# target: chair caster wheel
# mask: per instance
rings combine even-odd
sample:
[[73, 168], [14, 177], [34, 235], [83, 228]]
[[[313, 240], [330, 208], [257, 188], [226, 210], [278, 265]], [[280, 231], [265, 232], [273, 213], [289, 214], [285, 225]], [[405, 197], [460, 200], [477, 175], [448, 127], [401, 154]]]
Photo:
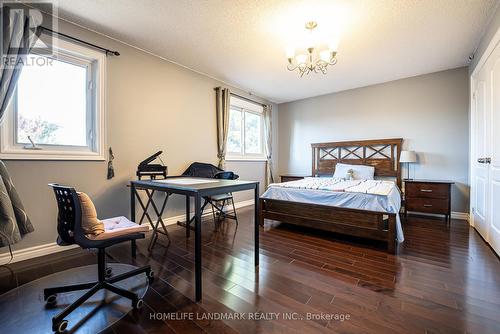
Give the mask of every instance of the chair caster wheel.
[[107, 267], [105, 271], [105, 277], [108, 278], [112, 276], [113, 272], [112, 273], [112, 269], [111, 267]]
[[133, 309], [138, 310], [142, 308], [144, 303], [142, 299], [138, 298], [139, 299], [136, 299], [132, 301], [132, 305]]
[[67, 320], [63, 320], [58, 323], [53, 325], [53, 331], [57, 333], [62, 333], [66, 330], [68, 325], [68, 321]]
[[148, 279], [150, 284], [153, 283], [154, 279], [154, 270], [153, 272], [152, 270], [148, 272], [147, 275]]
[[54, 294], [47, 296], [45, 299], [45, 305], [50, 308], [50, 307], [54, 307], [57, 303], [57, 295], [55, 294]]

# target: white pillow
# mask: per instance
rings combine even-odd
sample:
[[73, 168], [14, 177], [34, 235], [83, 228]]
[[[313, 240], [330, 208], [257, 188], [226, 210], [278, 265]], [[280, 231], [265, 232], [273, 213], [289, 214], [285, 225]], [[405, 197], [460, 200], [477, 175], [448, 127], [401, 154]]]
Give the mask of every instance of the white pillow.
[[349, 179], [349, 175], [348, 171], [351, 170], [353, 171], [353, 180], [374, 180], [374, 173], [375, 169], [373, 166], [359, 165], [353, 165], [347, 164], [337, 163], [333, 177], [336, 178], [340, 178]]

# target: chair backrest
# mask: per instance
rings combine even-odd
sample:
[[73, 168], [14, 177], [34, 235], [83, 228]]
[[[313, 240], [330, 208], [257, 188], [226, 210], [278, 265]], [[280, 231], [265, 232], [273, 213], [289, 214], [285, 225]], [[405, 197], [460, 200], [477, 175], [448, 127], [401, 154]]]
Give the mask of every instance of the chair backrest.
[[200, 177], [209, 178], [213, 178], [218, 172], [222, 172], [223, 170], [211, 164], [207, 163], [194, 162], [184, 171], [182, 175], [185, 176]]
[[80, 201], [77, 193], [74, 188], [57, 184], [48, 184], [53, 188], [58, 206], [57, 229], [59, 237], [65, 244], [81, 244], [81, 242], [85, 240], [81, 226], [81, 210]]
[[218, 179], [235, 180], [239, 178], [239, 175], [238, 175], [231, 171], [221, 171], [214, 175], [214, 178]]

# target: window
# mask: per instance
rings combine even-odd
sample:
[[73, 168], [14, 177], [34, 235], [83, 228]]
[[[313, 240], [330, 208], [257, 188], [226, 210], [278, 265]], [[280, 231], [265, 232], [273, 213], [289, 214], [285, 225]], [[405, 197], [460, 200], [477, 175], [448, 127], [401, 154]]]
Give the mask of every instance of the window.
[[10, 159], [104, 160], [104, 123], [103, 82], [105, 67], [105, 57], [102, 53], [60, 39], [51, 45], [53, 50], [52, 55], [30, 54], [21, 72], [18, 83], [1, 128], [0, 145], [0, 157]]
[[264, 143], [263, 137], [264, 133], [263, 124], [263, 109], [261, 105], [249, 102], [235, 97], [231, 97], [229, 119], [229, 126], [227, 148], [227, 155], [228, 160], [245, 159], [253, 159], [260, 160], [265, 158], [263, 145]]

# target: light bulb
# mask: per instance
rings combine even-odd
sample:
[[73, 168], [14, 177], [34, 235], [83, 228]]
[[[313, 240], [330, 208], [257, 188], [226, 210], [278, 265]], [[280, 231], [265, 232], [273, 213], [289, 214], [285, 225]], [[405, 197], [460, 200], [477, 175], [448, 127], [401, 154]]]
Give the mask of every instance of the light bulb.
[[303, 54], [300, 54], [295, 57], [297, 63], [299, 64], [306, 63], [307, 59], [307, 55]]
[[326, 62], [330, 62], [331, 54], [330, 50], [324, 50], [322, 51], [321, 51], [319, 55], [321, 60], [325, 61]]
[[332, 52], [337, 52], [338, 50], [338, 46], [339, 42], [338, 38], [334, 38], [333, 41], [330, 42], [329, 47], [329, 51]]
[[295, 49], [293, 47], [289, 47], [287, 48], [286, 49], [286, 56], [288, 59], [293, 58], [294, 58], [295, 54]]

